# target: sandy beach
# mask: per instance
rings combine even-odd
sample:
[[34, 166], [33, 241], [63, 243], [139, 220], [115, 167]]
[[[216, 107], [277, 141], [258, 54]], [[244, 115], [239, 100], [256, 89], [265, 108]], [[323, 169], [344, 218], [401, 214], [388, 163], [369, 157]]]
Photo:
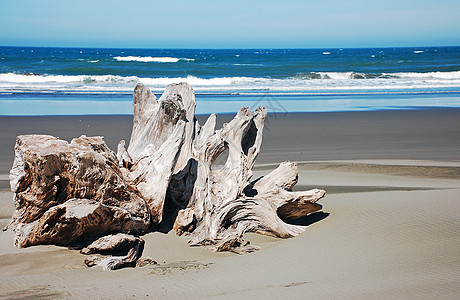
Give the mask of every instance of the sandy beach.
[[[267, 118], [262, 149], [255, 168], [254, 177], [266, 174], [284, 160], [298, 161], [299, 181], [295, 189], [324, 188], [328, 196], [320, 200], [323, 210], [295, 222], [310, 226], [299, 237], [283, 240], [249, 233], [245, 238], [262, 249], [251, 254], [213, 253], [204, 248], [188, 247], [185, 237], [178, 237], [173, 233], [150, 233], [143, 237], [146, 242], [143, 257], [150, 257], [159, 264], [107, 272], [99, 268], [87, 268], [83, 262], [85, 257], [77, 251], [55, 246], [36, 246], [24, 249], [13, 248], [12, 232], [0, 232], [0, 299], [58, 299], [62, 298], [117, 299], [139, 298], [168, 299], [280, 299], [458, 299], [460, 294], [460, 131], [460, 109], [422, 110], [322, 113], [272, 114]], [[103, 135], [110, 148], [115, 149], [119, 139], [129, 140], [133, 116], [65, 116], [59, 117], [0, 117], [0, 226], [6, 226], [13, 210], [13, 195], [9, 190], [8, 173], [13, 161], [15, 137], [20, 134], [51, 134], [67, 140], [80, 135]], [[220, 124], [229, 120], [232, 116], [224, 115], [217, 118]], [[199, 116], [200, 124], [204, 123], [205, 116]]]

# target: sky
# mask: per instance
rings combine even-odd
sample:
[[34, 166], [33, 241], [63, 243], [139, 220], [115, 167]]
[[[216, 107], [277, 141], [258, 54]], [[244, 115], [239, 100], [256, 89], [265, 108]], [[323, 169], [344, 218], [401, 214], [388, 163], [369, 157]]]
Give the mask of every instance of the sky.
[[318, 48], [373, 47], [440, 46], [460, 46], [460, 0], [336, 0], [298, 1], [290, 0], [240, 1], [198, 0], [194, 1], [172, 0], [168, 1], [142, 0], [113, 0], [109, 1], [87, 0], [72, 1], [54, 0], [0, 0], [0, 46], [89, 47], [150, 48]]

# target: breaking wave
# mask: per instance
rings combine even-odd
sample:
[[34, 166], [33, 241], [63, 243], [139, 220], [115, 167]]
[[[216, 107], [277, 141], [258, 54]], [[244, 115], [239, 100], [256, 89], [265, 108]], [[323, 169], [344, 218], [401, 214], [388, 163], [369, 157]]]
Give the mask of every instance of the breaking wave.
[[335, 80], [358, 79], [387, 79], [391, 78], [396, 79], [400, 78], [413, 79], [454, 79], [460, 80], [460, 71], [455, 71], [451, 72], [434, 72], [418, 73], [414, 72], [398, 73], [370, 73], [348, 72], [313, 72], [295, 75], [293, 78], [303, 79], [307, 80], [312, 79], [331, 79]]
[[290, 92], [317, 92], [340, 91], [344, 92], [360, 90], [369, 92], [376, 91], [394, 90], [408, 92], [415, 89], [425, 90], [430, 89], [436, 89], [460, 91], [460, 71], [453, 72], [405, 73], [379, 73], [369, 74], [350, 72], [315, 72], [303, 74], [297, 74], [291, 77], [282, 79], [255, 77], [225, 77], [203, 78], [193, 76], [181, 77], [147, 77], [108, 75], [50, 75], [30, 74], [0, 73], [0, 93], [50, 92], [69, 93], [131, 93], [136, 83], [142, 83], [148, 86], [154, 91], [162, 91], [168, 84], [182, 82], [186, 82], [192, 85], [197, 92], [210, 92], [217, 93], [271, 91]]

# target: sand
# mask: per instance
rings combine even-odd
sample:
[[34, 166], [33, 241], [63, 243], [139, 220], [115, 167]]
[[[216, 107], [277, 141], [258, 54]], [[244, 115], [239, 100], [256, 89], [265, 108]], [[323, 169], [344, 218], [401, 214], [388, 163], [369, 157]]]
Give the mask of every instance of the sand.
[[[324, 210], [296, 222], [309, 226], [301, 236], [285, 240], [251, 234], [245, 236], [251, 243], [262, 247], [261, 251], [241, 256], [229, 253], [213, 253], [203, 248], [189, 248], [184, 237], [177, 237], [172, 233], [151, 233], [145, 236], [146, 246], [143, 256], [153, 258], [159, 264], [110, 272], [84, 266], [83, 255], [65, 248], [53, 246], [37, 246], [24, 249], [13, 248], [11, 232], [0, 232], [0, 298], [17, 299], [93, 298], [99, 299], [155, 298], [189, 299], [200, 298], [223, 299], [251, 298], [256, 299], [376, 299], [458, 299], [460, 295], [460, 178], [460, 110], [440, 111], [393, 111], [358, 113], [291, 114], [270, 119], [254, 177], [265, 174], [284, 158], [299, 161], [299, 182], [296, 189], [319, 187], [327, 190], [327, 195], [321, 202]], [[7, 182], [7, 171], [12, 160], [11, 148], [11, 136], [28, 131], [52, 133], [65, 138], [78, 135], [84, 128], [87, 134], [104, 134], [113, 150], [119, 138], [129, 139], [130, 117], [112, 116], [108, 117], [81, 117], [82, 125], [77, 127], [78, 118], [0, 118], [0, 123], [8, 125], [8, 131], [2, 126], [0, 155], [2, 162], [0, 181]], [[13, 210], [12, 195], [4, 187], [0, 193], [0, 226], [6, 225]], [[13, 129], [12, 124], [20, 124], [22, 131]]]
[[[448, 160], [460, 160], [460, 109], [440, 110], [351, 112], [270, 114], [266, 119], [262, 149], [257, 161], [258, 164], [278, 162], [285, 160], [299, 161], [373, 159]], [[102, 135], [110, 148], [115, 150], [120, 138], [129, 141], [132, 125], [132, 116], [64, 116], [42, 117], [0, 117], [0, 174], [7, 174], [11, 167], [14, 156], [13, 150], [16, 136], [22, 134], [50, 134], [66, 140], [85, 134], [89, 136]], [[224, 122], [228, 122], [234, 115], [218, 115], [217, 128]], [[204, 124], [206, 116], [198, 116], [200, 123]]]

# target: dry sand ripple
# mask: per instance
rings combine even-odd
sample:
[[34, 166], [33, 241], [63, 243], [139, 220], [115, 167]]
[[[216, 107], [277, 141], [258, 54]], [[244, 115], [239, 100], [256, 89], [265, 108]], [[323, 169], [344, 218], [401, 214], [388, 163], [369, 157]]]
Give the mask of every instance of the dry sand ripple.
[[[206, 298], [214, 299], [247, 298], [329, 298], [368, 299], [375, 298], [434, 299], [453, 299], [460, 295], [460, 226], [458, 220], [460, 209], [460, 179], [445, 179], [363, 173], [348, 169], [337, 171], [332, 167], [312, 170], [301, 168], [300, 177], [327, 177], [330, 182], [350, 182], [355, 184], [348, 188], [328, 195], [322, 201], [324, 210], [301, 222], [310, 222], [307, 231], [296, 238], [283, 240], [251, 234], [245, 236], [254, 244], [262, 246], [261, 251], [241, 256], [225, 253], [212, 253], [202, 248], [188, 248], [185, 237], [177, 237], [173, 234], [152, 233], [145, 236], [146, 244], [144, 256], [153, 258], [159, 264], [111, 272], [85, 268], [83, 258], [78, 252], [52, 246], [43, 246], [21, 249], [13, 249], [11, 232], [0, 232], [1, 246], [0, 263], [1, 267], [0, 298], [66, 298], [123, 299], [132, 297], [145, 298], [155, 297], [183, 299]], [[12, 193], [2, 192], [1, 196], [3, 207], [11, 200]], [[12, 209], [10, 204], [1, 214], [4, 218]]]

